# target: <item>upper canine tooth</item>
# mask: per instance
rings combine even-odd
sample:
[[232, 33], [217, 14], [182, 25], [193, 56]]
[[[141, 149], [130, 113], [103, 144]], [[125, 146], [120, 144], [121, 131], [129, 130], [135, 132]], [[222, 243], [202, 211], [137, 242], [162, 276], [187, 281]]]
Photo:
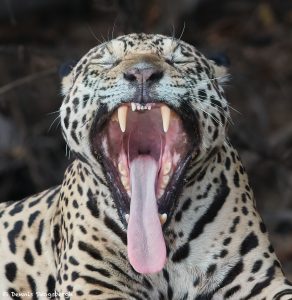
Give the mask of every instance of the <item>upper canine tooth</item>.
[[135, 111], [136, 109], [136, 104], [135, 103], [131, 103], [131, 107], [132, 111]]
[[162, 105], [161, 108], [161, 112], [163, 125], [163, 129], [166, 134], [168, 130], [169, 129], [170, 119], [170, 114], [171, 112], [169, 107], [165, 105]]
[[125, 132], [126, 128], [127, 114], [128, 110], [128, 106], [124, 105], [118, 108], [118, 119], [121, 131], [124, 132]]

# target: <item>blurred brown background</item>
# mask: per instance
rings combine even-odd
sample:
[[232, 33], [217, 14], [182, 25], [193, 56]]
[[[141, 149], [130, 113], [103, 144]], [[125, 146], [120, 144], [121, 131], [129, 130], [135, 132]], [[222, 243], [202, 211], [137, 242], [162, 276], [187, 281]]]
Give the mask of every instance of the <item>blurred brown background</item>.
[[226, 88], [227, 96], [233, 108], [232, 115], [234, 124], [230, 128], [231, 141], [238, 149], [246, 167], [256, 196], [258, 207], [270, 231], [273, 243], [290, 279], [292, 278], [292, 98], [292, 2], [288, 0], [259, 1], [255, 0], [180, 0], [151, 0], [147, 1], [121, 0], [0, 0], [0, 196], [0, 201], [19, 199], [61, 182], [63, 171], [70, 161], [66, 154], [65, 144], [62, 140], [57, 111], [61, 102], [58, 68], [65, 62], [78, 59], [92, 47], [101, 42], [123, 33], [143, 31], [153, 33], [173, 34], [194, 45], [209, 57], [215, 57], [224, 62], [229, 58], [231, 62], [230, 71], [232, 78]]

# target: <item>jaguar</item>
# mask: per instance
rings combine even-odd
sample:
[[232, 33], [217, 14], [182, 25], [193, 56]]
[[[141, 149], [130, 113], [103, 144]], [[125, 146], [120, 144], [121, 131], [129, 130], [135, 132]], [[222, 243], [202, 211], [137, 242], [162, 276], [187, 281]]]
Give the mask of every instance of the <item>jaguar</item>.
[[22, 200], [0, 204], [0, 299], [118, 299], [181, 300], [240, 299], [279, 300], [292, 299], [292, 285], [284, 276], [281, 265], [269, 240], [267, 230], [258, 212], [246, 172], [237, 153], [228, 140], [227, 130], [230, 119], [229, 107], [223, 89], [228, 73], [226, 68], [207, 58], [194, 47], [178, 39], [155, 34], [128, 34], [101, 44], [92, 49], [74, 66], [64, 72], [62, 82], [63, 101], [60, 110], [62, 132], [65, 140], [75, 158], [65, 172], [62, 184]]

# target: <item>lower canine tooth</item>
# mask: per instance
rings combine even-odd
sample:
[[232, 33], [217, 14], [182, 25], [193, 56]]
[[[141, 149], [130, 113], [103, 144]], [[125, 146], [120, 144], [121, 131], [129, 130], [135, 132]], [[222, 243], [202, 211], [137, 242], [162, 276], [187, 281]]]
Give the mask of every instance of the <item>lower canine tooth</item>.
[[131, 103], [131, 107], [132, 111], [135, 111], [136, 109], [136, 104], [135, 103]]
[[160, 214], [159, 217], [161, 225], [162, 225], [166, 222], [167, 218], [167, 214], [165, 212], [164, 214]]
[[129, 216], [130, 218], [129, 214], [125, 214], [125, 219], [128, 224], [129, 221]]

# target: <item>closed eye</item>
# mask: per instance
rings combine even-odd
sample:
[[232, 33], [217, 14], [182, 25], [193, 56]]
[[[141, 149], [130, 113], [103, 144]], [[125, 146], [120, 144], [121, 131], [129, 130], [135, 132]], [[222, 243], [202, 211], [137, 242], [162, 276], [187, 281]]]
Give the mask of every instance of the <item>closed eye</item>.
[[165, 62], [172, 66], [174, 66], [176, 64], [185, 64], [194, 63], [197, 61], [193, 60], [176, 60], [166, 59]]
[[108, 61], [102, 61], [99, 59], [92, 59], [90, 63], [90, 64], [97, 65], [102, 67], [106, 67], [108, 68], [117, 66], [121, 61], [122, 60]]

